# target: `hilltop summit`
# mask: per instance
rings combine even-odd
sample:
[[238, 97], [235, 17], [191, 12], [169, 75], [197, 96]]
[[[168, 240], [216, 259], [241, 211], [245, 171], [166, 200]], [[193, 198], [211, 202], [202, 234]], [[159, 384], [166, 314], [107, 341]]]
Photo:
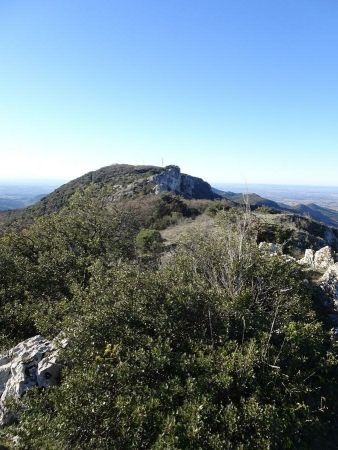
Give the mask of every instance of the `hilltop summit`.
[[113, 164], [85, 174], [61, 186], [35, 204], [26, 208], [5, 212], [2, 216], [2, 222], [10, 223], [14, 221], [25, 224], [29, 223], [37, 217], [59, 211], [68, 204], [70, 197], [75, 193], [77, 189], [92, 185], [103, 187], [108, 186], [112, 188], [112, 194], [111, 201], [115, 200], [132, 199], [147, 195], [155, 196], [165, 193], [170, 193], [184, 197], [187, 199], [199, 199], [212, 200], [220, 198], [219, 194], [214, 192], [211, 186], [203, 179], [182, 173], [180, 167], [173, 165], [163, 167], [143, 165]]

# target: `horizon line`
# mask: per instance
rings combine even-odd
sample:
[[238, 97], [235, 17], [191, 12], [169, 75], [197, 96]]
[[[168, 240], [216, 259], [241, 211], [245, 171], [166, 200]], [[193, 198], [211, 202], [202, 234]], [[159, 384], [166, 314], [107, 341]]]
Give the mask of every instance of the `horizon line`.
[[[213, 187], [228, 186], [261, 186], [296, 187], [306, 187], [329, 188], [338, 188], [338, 184], [320, 184], [298, 183], [293, 182], [287, 183], [274, 183], [254, 181], [255, 182], [239, 181], [210, 181], [206, 178], [202, 178], [206, 181]], [[7, 183], [11, 184], [15, 183], [20, 184], [31, 184], [35, 185], [42, 184], [46, 184], [61, 185], [69, 182], [79, 177], [77, 176], [73, 177], [69, 177], [63, 178], [59, 177], [37, 178], [36, 177], [30, 178], [10, 178], [0, 179], [0, 185], [3, 185]]]

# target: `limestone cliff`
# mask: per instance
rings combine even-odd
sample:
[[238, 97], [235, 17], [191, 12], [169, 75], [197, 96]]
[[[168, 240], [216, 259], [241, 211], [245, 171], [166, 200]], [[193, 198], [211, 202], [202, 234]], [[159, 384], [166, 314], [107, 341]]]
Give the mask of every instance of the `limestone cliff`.
[[200, 178], [184, 174], [182, 174], [180, 168], [177, 166], [167, 166], [160, 173], [150, 177], [149, 181], [154, 184], [154, 192], [157, 194], [167, 192], [172, 192], [189, 198], [202, 199], [213, 199], [218, 198], [218, 195], [213, 192], [211, 186], [206, 182]]

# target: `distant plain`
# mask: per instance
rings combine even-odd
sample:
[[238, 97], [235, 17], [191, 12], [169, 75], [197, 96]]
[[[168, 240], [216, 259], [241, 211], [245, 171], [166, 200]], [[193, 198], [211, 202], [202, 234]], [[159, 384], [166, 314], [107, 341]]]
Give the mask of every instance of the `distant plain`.
[[214, 186], [220, 190], [244, 193], [255, 193], [271, 200], [293, 206], [299, 204], [307, 204], [315, 203], [321, 206], [338, 211], [338, 187], [324, 186], [313, 186], [260, 184], [240, 184], [214, 183]]
[[[279, 185], [269, 184], [222, 183], [210, 183], [215, 187], [224, 191], [229, 191], [239, 193], [255, 193], [265, 198], [289, 205], [305, 204], [306, 205], [313, 203], [338, 211], [338, 187], [324, 186]], [[30, 181], [0, 182], [0, 210], [21, 208], [33, 203], [43, 196], [51, 192], [63, 183], [62, 181]]]
[[8, 182], [10, 181], [2, 182], [0, 180], [0, 211], [22, 208], [34, 203], [44, 196], [51, 192], [61, 184], [60, 182], [36, 181], [24, 181], [22, 182], [18, 181]]

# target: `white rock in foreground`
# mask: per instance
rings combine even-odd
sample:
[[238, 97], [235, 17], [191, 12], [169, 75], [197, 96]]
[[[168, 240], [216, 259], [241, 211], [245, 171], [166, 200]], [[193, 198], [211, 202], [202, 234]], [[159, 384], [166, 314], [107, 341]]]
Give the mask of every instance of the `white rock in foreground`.
[[314, 260], [315, 252], [311, 249], [306, 249], [304, 257], [298, 261], [300, 265], [301, 264], [313, 266], [314, 264]]
[[338, 281], [338, 263], [336, 263], [328, 267], [324, 274], [322, 278], [322, 280], [328, 279], [333, 277], [337, 279]]
[[331, 247], [327, 246], [326, 246], [316, 252], [314, 258], [314, 266], [319, 269], [327, 269], [335, 263], [333, 256], [333, 253]]
[[[323, 305], [330, 320], [333, 326], [332, 331], [332, 337], [338, 341], [338, 261], [335, 264], [334, 253], [330, 246], [326, 246], [316, 252], [310, 249], [307, 249], [303, 258], [297, 261], [299, 264], [308, 266], [323, 272], [322, 276], [318, 281], [319, 286], [325, 295], [325, 299], [323, 299]], [[275, 244], [271, 243], [261, 242], [258, 247], [267, 254], [271, 256], [279, 254], [279, 249]], [[295, 259], [286, 255], [281, 255], [289, 261], [295, 261]], [[303, 282], [309, 283], [307, 279]]]
[[0, 357], [0, 427], [9, 424], [14, 418], [13, 414], [5, 407], [5, 401], [11, 398], [18, 399], [25, 393], [28, 388], [35, 387], [48, 387], [57, 383], [60, 375], [61, 365], [58, 361], [59, 350], [67, 345], [67, 341], [64, 339], [51, 342], [38, 335], [20, 343], [5, 354]]
[[335, 264], [333, 253], [331, 247], [326, 246], [315, 252], [311, 249], [307, 249], [303, 258], [297, 262], [301, 263], [299, 264], [308, 265], [319, 270], [324, 270], [328, 269]]
[[323, 291], [330, 297], [334, 304], [335, 310], [338, 311], [338, 263], [336, 263], [329, 267], [321, 278], [320, 281], [320, 285]]

